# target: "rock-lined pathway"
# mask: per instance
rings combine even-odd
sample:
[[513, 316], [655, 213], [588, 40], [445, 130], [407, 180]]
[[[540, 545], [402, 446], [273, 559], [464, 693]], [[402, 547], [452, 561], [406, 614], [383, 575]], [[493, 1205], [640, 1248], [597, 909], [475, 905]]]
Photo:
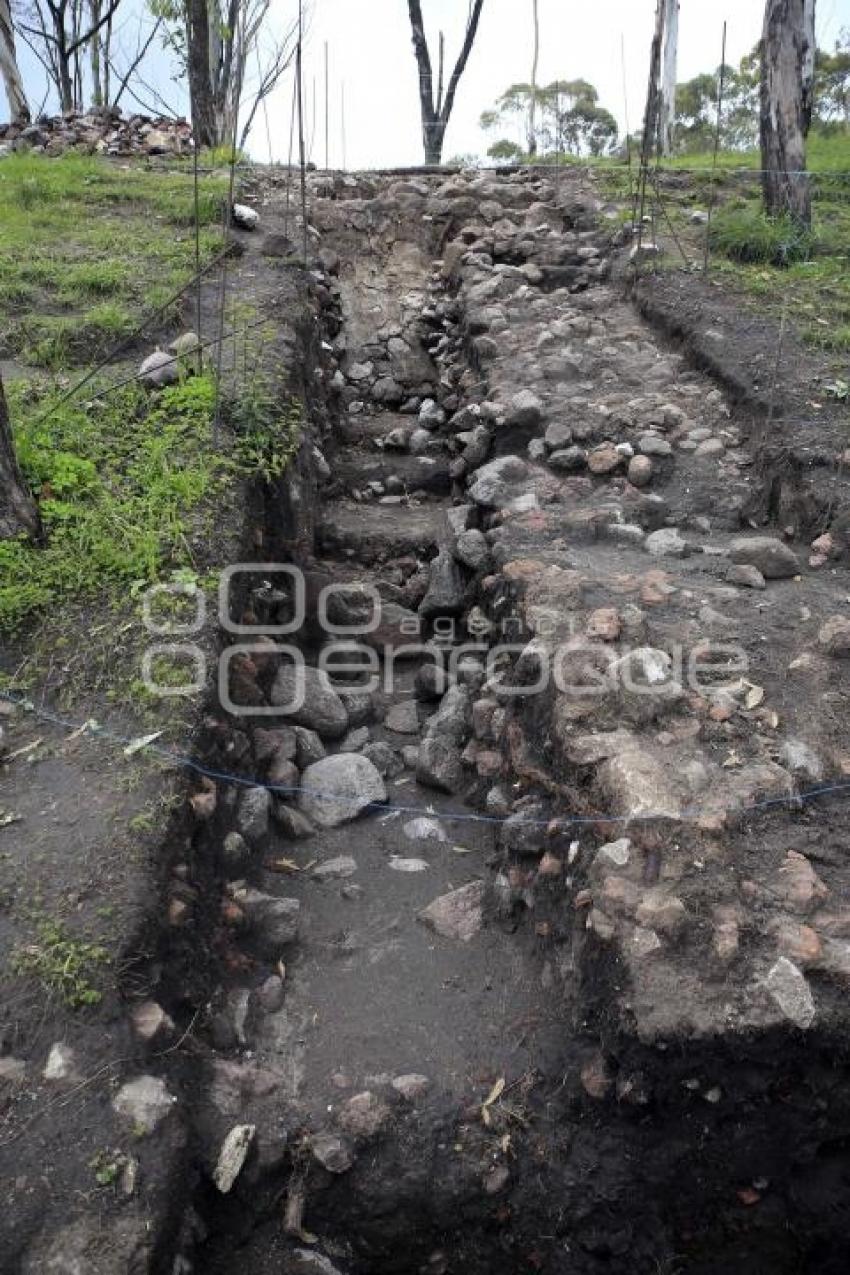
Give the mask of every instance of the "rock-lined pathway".
[[[329, 388], [339, 420], [316, 460], [323, 487], [309, 587], [337, 586], [328, 617], [338, 625], [362, 623], [380, 594], [380, 622], [365, 640], [385, 666], [392, 647], [451, 632], [454, 643], [505, 648], [494, 666], [469, 649], [446, 689], [422, 658], [403, 662], [392, 685], [370, 696], [311, 674], [296, 723], [252, 730], [251, 753], [269, 781], [302, 793], [286, 803], [251, 790], [236, 799], [232, 832], [219, 853], [231, 882], [222, 905], [235, 981], [218, 1008], [205, 1146], [211, 1172], [234, 1120], [254, 1126], [259, 1170], [286, 1170], [285, 1231], [319, 1230], [340, 1270], [493, 1270], [494, 1251], [511, 1253], [509, 1269], [534, 1269], [596, 1272], [617, 1254], [648, 1270], [682, 1244], [665, 1202], [694, 1149], [687, 1138], [658, 1159], [629, 1113], [693, 1094], [721, 1121], [742, 1077], [705, 1050], [742, 1041], [773, 1059], [772, 1034], [826, 1029], [840, 1011], [850, 960], [842, 811], [797, 809], [795, 794], [850, 771], [842, 722], [847, 548], [836, 535], [801, 544], [795, 527], [759, 527], [747, 521], [762, 495], [746, 416], [650, 332], [608, 278], [618, 239], [585, 181], [524, 174], [441, 179], [313, 178], [311, 207], [326, 344], [316, 383]], [[292, 678], [263, 655], [246, 674], [259, 703], [283, 704]], [[248, 1238], [253, 1270], [272, 1270], [285, 1241], [277, 1220]], [[649, 1218], [632, 1213], [631, 1156], [656, 1186]], [[210, 1270], [227, 1269], [233, 1253], [215, 1229], [202, 1252]], [[241, 950], [260, 961], [249, 979], [238, 975]], [[314, 665], [321, 635], [303, 635]], [[605, 1128], [591, 1147], [585, 1128]]]

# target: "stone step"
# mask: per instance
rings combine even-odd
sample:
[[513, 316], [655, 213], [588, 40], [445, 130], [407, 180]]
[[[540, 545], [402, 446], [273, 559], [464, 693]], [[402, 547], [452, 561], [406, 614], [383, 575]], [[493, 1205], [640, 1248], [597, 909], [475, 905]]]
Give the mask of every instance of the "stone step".
[[384, 505], [377, 503], [363, 505], [347, 501], [332, 501], [324, 505], [317, 531], [317, 542], [321, 553], [331, 557], [356, 558], [366, 563], [410, 554], [431, 556], [446, 535], [445, 507], [437, 504], [419, 505], [400, 504]]
[[447, 459], [386, 452], [367, 453], [348, 451], [334, 458], [333, 474], [348, 490], [363, 489], [371, 482], [386, 484], [388, 479], [398, 479], [403, 485], [406, 493], [421, 490], [446, 495], [450, 492], [451, 484]]

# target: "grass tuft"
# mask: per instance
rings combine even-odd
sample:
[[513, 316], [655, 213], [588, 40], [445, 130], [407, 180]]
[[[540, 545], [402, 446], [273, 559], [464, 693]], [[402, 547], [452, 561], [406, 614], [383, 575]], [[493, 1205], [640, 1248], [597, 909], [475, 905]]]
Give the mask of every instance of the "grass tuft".
[[749, 208], [740, 209], [728, 208], [720, 211], [712, 222], [710, 236], [711, 247], [732, 260], [750, 264], [767, 264], [783, 267], [811, 259], [815, 244], [813, 234], [801, 226], [790, 216], [772, 218], [759, 211]]

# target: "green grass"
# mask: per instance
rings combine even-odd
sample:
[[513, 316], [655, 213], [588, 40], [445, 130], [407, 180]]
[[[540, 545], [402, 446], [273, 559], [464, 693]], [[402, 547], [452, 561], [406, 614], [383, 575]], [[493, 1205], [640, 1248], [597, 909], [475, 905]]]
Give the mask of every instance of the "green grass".
[[60, 922], [52, 919], [42, 919], [37, 926], [34, 942], [15, 951], [12, 955], [10, 966], [14, 974], [31, 976], [37, 980], [47, 995], [56, 995], [68, 1007], [74, 1009], [99, 1004], [103, 994], [98, 984], [101, 973], [110, 962], [109, 953], [102, 945], [71, 936]]
[[18, 381], [9, 387], [18, 456], [26, 478], [37, 494], [48, 543], [39, 549], [22, 540], [0, 542], [0, 627], [13, 628], [27, 615], [61, 603], [64, 596], [80, 598], [152, 580], [165, 565], [182, 566], [187, 553], [182, 543], [189, 514], [224, 479], [224, 461], [212, 452], [210, 430], [214, 401], [214, 384], [205, 376], [165, 390], [154, 400], [135, 382], [91, 405], [64, 404], [44, 419], [45, 399]]
[[722, 253], [731, 260], [746, 263], [768, 264], [783, 267], [810, 260], [815, 246], [815, 235], [798, 225], [790, 216], [768, 217], [758, 207], [721, 209], [712, 222], [709, 237], [712, 249]]
[[[54, 160], [18, 153], [0, 161], [0, 350], [28, 365], [49, 370], [98, 359], [192, 277], [195, 261], [193, 184], [190, 174], [113, 165], [102, 159], [69, 155]], [[203, 261], [207, 261], [221, 248], [221, 210], [227, 187], [224, 176], [202, 177], [199, 192], [200, 247]], [[166, 323], [177, 319], [179, 310], [176, 304], [163, 316]]]
[[8, 386], [16, 447], [23, 473], [37, 496], [48, 541], [40, 548], [22, 539], [0, 542], [0, 630], [16, 630], [29, 616], [88, 598], [128, 598], [147, 584], [198, 564], [198, 541], [212, 541], [217, 495], [240, 474], [273, 477], [285, 469], [299, 441], [300, 411], [259, 379], [250, 396], [225, 404], [226, 434], [215, 448], [211, 435], [216, 391], [211, 376], [195, 376], [152, 397], [136, 381], [89, 403], [69, 402], [52, 409], [44, 390], [19, 380]]
[[[659, 188], [664, 213], [657, 215], [660, 234], [667, 247], [666, 267], [679, 268], [684, 264], [667, 226], [668, 217], [690, 261], [702, 264], [706, 229], [689, 221], [694, 208], [712, 209], [710, 272], [762, 312], [778, 318], [784, 311], [805, 343], [840, 357], [850, 353], [850, 129], [814, 134], [809, 137], [807, 164], [814, 174], [812, 185], [813, 222], [811, 234], [802, 234], [787, 218], [767, 219], [762, 211], [758, 153], [724, 152], [718, 156], [718, 171], [714, 175], [712, 153], [681, 155], [664, 162]], [[628, 168], [609, 162], [599, 167], [597, 183], [601, 193], [630, 211], [630, 176]], [[651, 206], [655, 200], [651, 185], [648, 197]]]

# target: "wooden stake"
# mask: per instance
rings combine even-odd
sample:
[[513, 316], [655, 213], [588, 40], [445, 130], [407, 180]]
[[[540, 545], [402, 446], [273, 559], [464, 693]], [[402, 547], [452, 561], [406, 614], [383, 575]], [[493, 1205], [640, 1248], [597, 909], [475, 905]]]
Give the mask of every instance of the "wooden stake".
[[324, 100], [325, 122], [325, 170], [327, 173], [330, 169], [329, 156], [329, 50], [328, 41], [324, 42]]
[[715, 132], [712, 171], [712, 184], [709, 201], [704, 250], [704, 272], [708, 272], [710, 249], [710, 232], [711, 220], [716, 200], [716, 187], [715, 180], [721, 137], [723, 102], [724, 98], [727, 37], [727, 22], [724, 21], [723, 28], [722, 47]]
[[298, 31], [298, 40], [296, 53], [297, 109], [299, 144], [299, 156], [301, 191], [302, 234], [303, 261], [306, 267], [308, 242], [307, 225], [306, 171], [303, 101], [302, 46], [303, 36], [303, 0], [299, 0]]

